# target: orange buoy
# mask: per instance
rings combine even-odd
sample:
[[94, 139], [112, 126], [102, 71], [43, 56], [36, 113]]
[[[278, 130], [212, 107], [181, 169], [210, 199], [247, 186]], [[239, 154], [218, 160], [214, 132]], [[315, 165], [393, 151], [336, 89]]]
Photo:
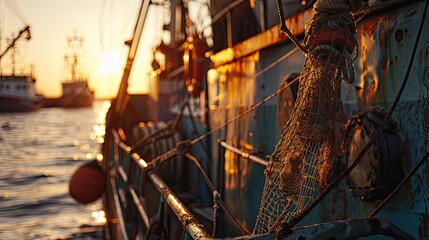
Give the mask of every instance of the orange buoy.
[[77, 169], [71, 178], [69, 185], [69, 193], [74, 199], [80, 203], [87, 204], [96, 201], [103, 193], [105, 189], [105, 176], [101, 169], [98, 165], [96, 161], [91, 161], [91, 162], [84, 164]]

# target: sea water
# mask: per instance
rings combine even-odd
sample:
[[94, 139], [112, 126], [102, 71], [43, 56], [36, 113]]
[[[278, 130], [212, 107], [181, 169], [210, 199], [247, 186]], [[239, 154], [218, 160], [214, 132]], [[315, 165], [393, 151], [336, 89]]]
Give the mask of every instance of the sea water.
[[109, 102], [96, 101], [92, 108], [69, 109], [57, 108], [43, 108], [37, 111], [25, 113], [0, 113], [0, 239], [103, 239], [103, 226], [105, 219], [102, 210], [101, 200], [85, 205], [77, 203], [68, 193], [69, 181], [75, 170], [81, 165], [89, 161], [102, 160], [100, 153], [100, 145], [103, 141], [105, 114], [109, 106]]

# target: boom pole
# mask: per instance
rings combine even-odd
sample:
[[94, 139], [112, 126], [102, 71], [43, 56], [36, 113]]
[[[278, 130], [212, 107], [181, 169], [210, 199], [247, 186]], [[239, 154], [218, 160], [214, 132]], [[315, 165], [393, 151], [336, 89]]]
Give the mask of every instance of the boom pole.
[[117, 96], [117, 100], [115, 108], [115, 111], [118, 112], [122, 110], [125, 104], [124, 101], [125, 95], [127, 94], [128, 82], [129, 76], [132, 69], [133, 64], [134, 60], [139, 44], [144, 25], [147, 15], [149, 7], [151, 0], [143, 0], [140, 9], [137, 21], [135, 27], [133, 36], [130, 42], [127, 41], [126, 44], [130, 47], [129, 50], [126, 65], [124, 69], [122, 79], [119, 88]]

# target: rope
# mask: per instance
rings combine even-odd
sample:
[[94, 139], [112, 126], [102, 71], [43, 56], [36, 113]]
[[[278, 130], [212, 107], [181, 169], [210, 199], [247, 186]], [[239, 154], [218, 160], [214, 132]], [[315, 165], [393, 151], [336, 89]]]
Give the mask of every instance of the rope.
[[401, 182], [380, 204], [367, 216], [369, 217], [373, 217], [378, 214], [378, 213], [387, 203], [399, 190], [409, 179], [411, 176], [415, 174], [415, 173], [429, 157], [429, 150], [427, 150], [425, 154], [423, 156], [417, 163], [414, 167]]
[[[192, 141], [192, 145], [198, 142], [229, 124], [230, 123], [235, 121], [251, 112], [276, 96], [284, 90], [291, 86], [294, 83], [300, 79], [296, 78], [281, 88], [277, 90], [277, 91], [260, 102], [254, 105], [248, 110], [229, 121], [210, 131], [198, 137]], [[289, 57], [299, 49], [298, 47], [293, 49], [257, 73], [250, 77], [256, 78], [269, 70], [281, 62]], [[151, 161], [152, 162], [161, 160], [173, 154], [177, 150], [174, 148], [159, 156]], [[186, 101], [181, 109], [180, 114], [176, 115], [174, 122], [177, 124], [181, 117], [183, 109], [186, 105]], [[139, 144], [134, 144], [132, 148], [133, 149], [137, 148], [136, 147], [147, 139], [138, 139]]]
[[308, 49], [300, 43], [293, 33], [292, 33], [286, 25], [285, 23], [285, 19], [283, 9], [282, 2], [281, 0], [277, 0], [277, 7], [280, 20], [280, 24], [279, 28], [282, 33], [286, 34], [293, 43], [305, 54], [309, 53], [308, 52]]
[[[297, 78], [263, 100], [251, 106], [248, 110], [225, 123], [206, 133], [198, 137], [191, 141], [192, 145], [198, 142], [229, 124], [230, 123], [235, 121], [253, 111], [277, 95], [282, 91], [287, 88], [292, 84], [300, 79]], [[254, 75], [256, 77], [260, 76], [263, 73], [267, 71], [289, 56], [296, 51], [300, 47], [296, 46], [298, 47], [288, 53], [288, 55], [285, 55], [262, 70]], [[176, 151], [178, 147], [171, 149], [165, 153], [155, 158], [152, 162], [159, 161], [163, 159], [171, 157]], [[305, 211], [303, 211], [301, 215], [297, 216], [294, 220], [293, 218], [291, 222], [299, 222], [301, 216], [306, 216]], [[390, 111], [382, 123], [377, 131], [383, 126], [384, 122], [388, 115], [389, 115], [394, 111]], [[403, 86], [408, 79], [409, 72], [407, 71], [406, 81], [404, 79]], [[357, 163], [360, 159], [359, 155], [353, 164]], [[314, 206], [310, 205], [308, 208], [309, 209], [308, 213]], [[318, 196], [323, 198], [324, 191]], [[402, 94], [403, 89], [402, 88], [398, 94]], [[335, 181], [338, 177], [334, 181], [330, 186], [333, 186]], [[419, 37], [421, 33], [421, 29], [420, 28]], [[314, 202], [315, 206], [317, 203], [315, 200]], [[365, 151], [366, 152], [365, 148], [361, 153]], [[344, 177], [345, 174], [340, 174]], [[396, 106], [397, 102], [393, 104]], [[328, 188], [324, 189], [328, 191]], [[372, 142], [370, 141], [368, 145]], [[340, 181], [341, 179], [337, 180]]]
[[[343, 79], [350, 82], [354, 73], [351, 61], [347, 56], [357, 48], [350, 39], [347, 29], [357, 30], [350, 22], [355, 22], [349, 11], [357, 6], [346, 4], [343, 11], [332, 13], [324, 11], [330, 7], [322, 5], [314, 8], [315, 16], [306, 23], [305, 47], [310, 51], [306, 54], [306, 60], [300, 78], [305, 79], [300, 85], [298, 91], [298, 97], [291, 115], [284, 129], [282, 137], [278, 143], [265, 172], [266, 180], [257, 219], [254, 230], [254, 234], [276, 231], [277, 226], [282, 222], [289, 221], [301, 213], [320, 194], [321, 190], [327, 186], [327, 177], [335, 159], [343, 153], [342, 128], [345, 117], [342, 109], [340, 83]], [[332, 0], [319, 0], [334, 4]]]
[[[191, 121], [191, 123], [195, 136], [200, 136], [200, 132], [199, 132], [193, 115], [192, 112], [191, 105], [190, 107], [189, 100], [186, 105], [188, 109], [189, 113], [189, 117]], [[201, 148], [202, 146], [203, 151], [207, 158], [209, 162], [212, 162], [210, 156], [209, 157], [209, 152], [205, 143], [201, 142], [200, 143]], [[209, 172], [211, 172], [210, 170], [210, 166], [209, 168]]]
[[258, 77], [278, 64], [282, 61], [289, 57], [299, 49], [298, 47], [297, 47], [293, 49], [286, 54], [281, 57], [260, 71], [255, 74], [255, 75], [249, 77], [257, 78]]
[[194, 163], [203, 176], [203, 178], [208, 187], [213, 194], [213, 208], [214, 212], [213, 235], [214, 237], [216, 225], [216, 218], [219, 207], [223, 210], [226, 215], [241, 232], [246, 235], [250, 234], [250, 231], [244, 226], [234, 217], [231, 214], [227, 209], [223, 201], [219, 192], [209, 178], [202, 167], [197, 158], [192, 155], [188, 153], [184, 155]]
[[197, 158], [192, 155], [186, 152], [185, 157], [193, 162], [202, 175], [204, 181], [211, 192], [212, 192], [213, 196], [214, 221], [214, 229], [212, 234], [215, 234], [216, 223], [217, 213], [219, 208], [223, 208], [222, 209], [226, 215], [232, 222], [241, 233], [245, 235], [249, 235], [252, 233], [234, 217], [231, 214], [226, 207], [223, 201], [219, 192], [209, 178], [200, 163]]
[[[275, 92], [261, 101], [253, 105], [248, 109], [242, 113], [233, 118], [226, 122], [198, 137], [194, 139], [189, 142], [190, 146], [192, 146], [207, 137], [228, 125], [229, 124], [236, 121], [241, 118], [253, 111], [267, 102], [289, 87], [296, 82], [299, 81], [299, 76], [291, 81], [280, 88]], [[148, 167], [153, 165], [157, 163], [157, 162], [164, 161], [175, 156], [178, 152], [178, 146], [175, 147], [166, 152], [158, 156], [153, 159], [148, 163]]]
[[223, 128], [227, 125], [231, 123], [248, 114], [264, 104], [276, 96], [281, 92], [292, 85], [294, 83], [298, 81], [299, 81], [299, 76], [291, 81], [287, 84], [280, 88], [275, 92], [261, 101], [253, 105], [248, 109], [242, 113], [233, 118], [208, 132], [195, 139], [191, 141], [192, 145], [200, 141], [206, 137]]
[[420, 39], [428, 6], [428, 0], [426, 2], [419, 29], [414, 46], [412, 52], [405, 76], [397, 95], [390, 109], [383, 120], [371, 139], [352, 163], [326, 187], [314, 201], [310, 204], [298, 215], [294, 218], [287, 222], [283, 222], [280, 231], [283, 233], [288, 231], [305, 217], [333, 188], [337, 184], [356, 166], [363, 157], [366, 152], [367, 152], [374, 141], [378, 133], [381, 131], [385, 124], [390, 118], [398, 103], [408, 81], [409, 77], [415, 57], [418, 45], [419, 39]]
[[314, 5], [315, 16], [306, 23], [306, 30], [304, 42], [304, 45], [300, 43], [294, 34], [290, 30], [286, 25], [285, 20], [283, 9], [282, 2], [281, 0], [277, 0], [277, 7], [280, 20], [280, 24], [279, 28], [282, 33], [286, 34], [293, 43], [306, 55], [309, 51], [309, 42], [313, 39], [316, 29], [323, 27], [322, 23], [325, 23], [329, 20], [333, 20], [338, 22], [343, 26], [348, 26], [351, 28], [347, 28], [347, 35], [355, 44], [357, 47], [357, 41], [355, 37], [356, 29], [355, 20], [350, 12], [359, 10], [361, 6], [361, 1], [356, 1], [352, 0], [344, 1], [331, 0], [321, 1], [317, 1]]
[[7, 6], [8, 4], [9, 9], [14, 12], [21, 22], [21, 23], [26, 24], [27, 22], [24, 18], [22, 12], [19, 7], [14, 0], [14, 2], [9, 1], [11, 0], [6, 0], [5, 2]]
[[131, 151], [133, 151], [138, 147], [139, 147], [143, 144], [148, 142], [149, 141], [153, 141], [157, 140], [153, 138], [157, 137], [156, 136], [165, 131], [173, 129], [176, 127], [180, 120], [183, 115], [184, 109], [187, 105], [189, 100], [190, 99], [186, 97], [185, 101], [181, 107], [179, 112], [178, 112], [173, 120], [166, 126], [151, 134], [147, 136], [142, 137], [135, 142], [131, 147]]
[[217, 199], [220, 199], [221, 196], [219, 192], [217, 191], [213, 191], [213, 224], [212, 237], [215, 237], [216, 231], [217, 215], [218, 209], [219, 211], [219, 206], [217, 202]]

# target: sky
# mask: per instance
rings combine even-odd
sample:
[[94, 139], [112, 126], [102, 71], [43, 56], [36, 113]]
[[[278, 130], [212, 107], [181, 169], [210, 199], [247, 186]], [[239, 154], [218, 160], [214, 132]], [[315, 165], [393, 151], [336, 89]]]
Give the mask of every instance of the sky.
[[[90, 86], [95, 89], [96, 97], [103, 98], [115, 96], [122, 76], [122, 70], [127, 57], [128, 49], [123, 42], [131, 39], [139, 9], [141, 4], [141, 0], [7, 0], [0, 0], [0, 18], [2, 38], [5, 39], [13, 34], [17, 35], [19, 31], [27, 25], [31, 27], [31, 40], [27, 42], [21, 39], [18, 44], [18, 52], [16, 62], [20, 63], [25, 71], [30, 72], [30, 66], [33, 65], [37, 91], [47, 97], [58, 97], [62, 95], [61, 83], [66, 77], [67, 70], [64, 60], [67, 48], [67, 38], [76, 35], [84, 38], [80, 64], [84, 72], [88, 77]], [[139, 49], [130, 78], [129, 93], [145, 93], [149, 91], [147, 82], [148, 74], [151, 70], [150, 65], [153, 49], [160, 40], [161, 36], [160, 30], [162, 25], [163, 9], [151, 5]], [[6, 71], [11, 57], [7, 55], [2, 58], [2, 71]], [[6, 48], [4, 42], [2, 42], [1, 51]]]

